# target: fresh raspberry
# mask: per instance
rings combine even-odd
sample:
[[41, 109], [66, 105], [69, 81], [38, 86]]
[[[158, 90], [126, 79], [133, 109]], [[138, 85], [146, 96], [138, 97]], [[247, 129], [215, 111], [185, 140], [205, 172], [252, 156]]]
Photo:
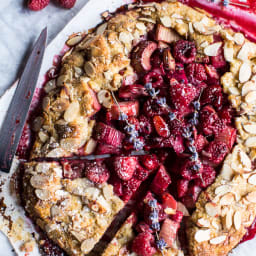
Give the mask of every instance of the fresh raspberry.
[[215, 134], [215, 141], [219, 142], [223, 142], [228, 146], [229, 150], [231, 150], [236, 140], [236, 129], [230, 126], [227, 126], [225, 125], [221, 127], [223, 129], [218, 129]]
[[222, 108], [223, 104], [223, 96], [222, 89], [220, 85], [212, 85], [205, 88], [202, 94], [201, 99], [200, 101], [202, 105], [204, 105], [208, 104], [212, 105], [218, 110], [220, 110]]
[[212, 56], [210, 57], [211, 63], [214, 67], [218, 69], [218, 68], [222, 68], [226, 67], [227, 63], [224, 56], [223, 48], [221, 47], [217, 56]]
[[231, 124], [234, 113], [234, 110], [229, 106], [224, 106], [218, 113], [219, 116], [223, 123], [224, 122], [226, 124]]
[[37, 11], [41, 10], [47, 6], [48, 6], [48, 5], [50, 1], [51, 0], [29, 0], [28, 3], [28, 7], [30, 10]]
[[144, 103], [143, 108], [143, 113], [148, 117], [152, 117], [156, 115], [167, 115], [169, 113], [170, 109], [168, 106], [161, 106], [158, 103], [159, 98], [150, 98]]
[[[176, 154], [178, 154], [178, 155], [184, 152], [185, 148], [184, 144], [184, 140], [182, 136], [180, 135], [175, 136], [171, 135], [168, 139], [165, 140], [168, 140], [169, 138], [172, 147]], [[168, 146], [169, 145], [165, 146], [168, 147]]]
[[151, 134], [153, 130], [153, 126], [151, 120], [145, 116], [144, 115], [140, 115], [139, 117], [140, 131], [143, 134], [147, 135]]
[[57, 1], [63, 8], [70, 9], [75, 5], [76, 1], [77, 0], [57, 0]]
[[153, 231], [148, 224], [147, 224], [143, 221], [139, 223], [135, 226], [137, 227], [135, 228], [138, 233], [146, 232], [153, 233]]
[[84, 162], [77, 160], [73, 160], [71, 161], [62, 161], [61, 163], [63, 167], [63, 177], [69, 179], [74, 179], [83, 177], [83, 175], [85, 167], [85, 162]]
[[207, 78], [206, 72], [204, 66], [202, 64], [196, 63], [190, 63], [186, 68], [186, 72], [188, 79], [191, 83], [195, 84], [195, 85], [201, 82], [206, 80]]
[[146, 155], [140, 156], [140, 161], [143, 166], [147, 169], [151, 171], [153, 171], [157, 169], [159, 165], [159, 161], [156, 155], [154, 154], [150, 154], [152, 155]]
[[177, 212], [175, 214], [170, 216], [170, 218], [174, 221], [178, 223], [181, 223], [183, 216], [183, 212], [179, 211], [175, 211]]
[[160, 165], [159, 169], [155, 177], [154, 178], [152, 183], [150, 187], [151, 187], [151, 189], [155, 194], [160, 195], [164, 192], [171, 183], [171, 179], [164, 166], [162, 165]]
[[195, 60], [196, 54], [196, 47], [194, 42], [192, 42], [184, 40], [180, 40], [175, 43], [173, 51], [175, 59], [179, 62], [189, 64], [187, 63], [191, 63]]
[[153, 119], [153, 121], [155, 129], [159, 136], [166, 138], [170, 136], [170, 131], [167, 124], [164, 119], [160, 116], [154, 116]]
[[116, 195], [120, 197], [123, 196], [123, 187], [122, 180], [120, 179], [116, 176], [112, 176], [109, 182], [113, 185], [113, 190]]
[[134, 175], [133, 175], [135, 179], [142, 181], [146, 180], [149, 174], [149, 171], [142, 167], [143, 166], [138, 165], [136, 171], [135, 169]]
[[226, 143], [222, 141], [213, 141], [209, 143], [209, 144], [202, 152], [203, 154], [207, 159], [209, 161], [212, 163], [216, 164], [220, 164], [229, 151], [229, 149]]
[[208, 77], [211, 81], [215, 81], [219, 80], [219, 74], [216, 69], [213, 65], [205, 65], [204, 68], [205, 66], [205, 70]]
[[134, 177], [131, 178], [131, 179], [127, 181], [123, 181], [123, 193], [122, 198], [125, 202], [129, 201], [129, 200], [134, 194], [139, 187], [141, 183], [142, 182]]
[[168, 78], [170, 79], [174, 78], [176, 80], [180, 83], [186, 83], [184, 84], [188, 83], [188, 82], [185, 71], [184, 66], [183, 64], [179, 63], [177, 63], [175, 68], [175, 72], [173, 73], [174, 72], [169, 72], [167, 75]]
[[182, 84], [177, 82], [177, 80], [173, 79], [171, 79], [170, 82], [170, 93], [172, 102], [177, 110], [179, 109], [183, 109], [183, 108], [188, 106], [194, 99], [196, 95], [196, 88], [193, 86], [189, 84]]
[[158, 73], [154, 71], [151, 71], [145, 75], [143, 79], [144, 84], [151, 83], [153, 88], [157, 88], [162, 86], [164, 82], [162, 76]]
[[114, 170], [120, 179], [126, 181], [131, 179], [137, 166], [138, 162], [138, 161], [137, 157], [128, 157], [124, 156], [122, 157], [115, 157], [113, 161], [113, 164]]
[[105, 182], [109, 179], [110, 175], [110, 174], [105, 164], [103, 163], [93, 161], [87, 164], [86, 163], [85, 173], [86, 177], [90, 180], [95, 183], [101, 184]]
[[186, 194], [188, 190], [189, 180], [181, 179], [182, 180], [178, 180], [177, 183], [177, 189], [178, 197], [180, 198], [186, 195]]
[[151, 245], [155, 242], [154, 236], [151, 233], [147, 232], [142, 232], [144, 233], [141, 233], [133, 240], [132, 245], [132, 251], [141, 256], [151, 256], [155, 254], [156, 253], [156, 249]]
[[201, 134], [198, 134], [195, 139], [195, 144], [197, 151], [197, 152], [201, 152], [203, 149], [208, 143], [207, 139]]
[[196, 185], [202, 188], [206, 188], [213, 183], [216, 177], [216, 171], [211, 167], [207, 165], [204, 165], [203, 170], [203, 171], [200, 178], [195, 179], [195, 185]]
[[165, 149], [158, 149], [156, 152], [158, 158], [160, 163], [164, 163], [168, 156], [169, 156], [169, 152]]

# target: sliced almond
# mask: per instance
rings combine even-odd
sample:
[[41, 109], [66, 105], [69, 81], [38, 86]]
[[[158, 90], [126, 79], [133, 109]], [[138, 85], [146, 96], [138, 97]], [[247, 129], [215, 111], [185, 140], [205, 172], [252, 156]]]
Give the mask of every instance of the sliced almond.
[[239, 52], [237, 56], [237, 58], [244, 61], [248, 61], [250, 58], [254, 56], [256, 51], [256, 47], [253, 43], [249, 42], [245, 42]]
[[197, 225], [200, 227], [204, 227], [205, 228], [210, 227], [210, 221], [206, 219], [202, 218], [200, 218], [199, 220], [198, 218]]
[[249, 137], [245, 142], [245, 146], [251, 148], [252, 147], [256, 147], [256, 136], [252, 136], [254, 137]]
[[228, 193], [223, 196], [221, 198], [219, 203], [221, 206], [226, 205], [230, 205], [234, 202], [235, 198], [234, 200], [234, 194], [232, 193]]
[[111, 108], [111, 107], [113, 104], [113, 100], [111, 94], [108, 90], [102, 90], [100, 91], [99, 91], [97, 95], [99, 102], [100, 103], [105, 107], [107, 108]]
[[231, 180], [231, 177], [232, 179], [234, 173], [232, 169], [229, 164], [224, 163], [221, 171], [221, 176], [226, 180]]
[[238, 88], [233, 86], [234, 87], [229, 87], [228, 90], [230, 94], [238, 96], [240, 95], [240, 90], [239, 92]]
[[166, 27], [171, 27], [172, 25], [172, 21], [170, 17], [168, 16], [163, 16], [165, 17], [161, 17], [160, 20], [162, 24]]
[[98, 35], [102, 35], [105, 31], [108, 25], [108, 23], [106, 22], [102, 24], [97, 28], [96, 33]]
[[51, 163], [43, 162], [39, 163], [38, 163], [35, 168], [38, 173], [42, 173], [46, 174], [49, 169], [50, 169], [51, 165]]
[[256, 203], [256, 191], [255, 191], [248, 193], [246, 197], [246, 201], [247, 200], [252, 203]]
[[244, 62], [241, 66], [239, 72], [239, 81], [242, 83], [246, 82], [250, 79], [252, 72], [251, 66], [248, 62]]
[[41, 200], [47, 200], [51, 199], [51, 195], [49, 191], [44, 189], [37, 189], [36, 188], [35, 193], [38, 199], [39, 198]]
[[211, 232], [210, 229], [205, 229], [207, 230], [198, 230], [195, 234], [195, 240], [199, 243], [210, 240], [210, 236]]
[[92, 154], [94, 152], [97, 145], [97, 142], [93, 139], [91, 138], [86, 144], [84, 150], [85, 154]]
[[84, 240], [81, 245], [81, 251], [85, 254], [89, 253], [93, 248], [96, 242], [93, 238], [89, 238], [89, 239]]
[[113, 186], [111, 185], [106, 185], [105, 187], [104, 185], [102, 192], [103, 190], [103, 194], [106, 200], [110, 200], [113, 196]]
[[209, 216], [214, 217], [218, 216], [220, 213], [220, 209], [219, 205], [215, 204], [217, 203], [210, 202], [208, 203], [206, 203], [205, 208], [206, 212]]
[[243, 127], [245, 131], [251, 134], [256, 134], [256, 123], [247, 123], [242, 125], [244, 126]]
[[256, 85], [254, 81], [250, 81], [246, 82], [243, 86], [241, 91], [242, 95], [243, 96], [244, 96], [250, 92], [251, 91], [256, 91]]
[[66, 110], [64, 114], [64, 117], [65, 121], [70, 122], [74, 121], [78, 116], [80, 109], [79, 102], [77, 101], [73, 101], [75, 102], [72, 102]]
[[228, 210], [224, 218], [223, 219], [223, 226], [228, 230], [232, 227], [233, 221], [233, 210], [229, 209], [231, 210]]
[[64, 156], [66, 152], [61, 148], [56, 148], [52, 150], [45, 156], [50, 157], [60, 157]]
[[85, 62], [84, 66], [84, 70], [89, 77], [93, 77], [95, 75], [96, 71], [96, 70], [92, 62], [88, 61], [86, 62]]
[[50, 80], [46, 83], [44, 87], [43, 87], [46, 93], [48, 93], [54, 89], [56, 88], [56, 79], [51, 79], [53, 80]]
[[210, 244], [215, 245], [223, 243], [226, 239], [226, 236], [224, 235], [220, 236], [214, 238], [210, 240]]
[[80, 35], [76, 35], [78, 36], [74, 36], [67, 40], [66, 43], [68, 46], [73, 46], [77, 44], [82, 40], [82, 36]]
[[229, 185], [223, 185], [216, 187], [215, 192], [216, 195], [221, 196], [225, 195], [226, 194], [231, 191], [231, 186]]
[[194, 32], [193, 24], [190, 22], [189, 23], [189, 30], [190, 34], [193, 34]]
[[234, 225], [236, 230], [239, 230], [241, 226], [242, 220], [242, 219], [240, 211], [236, 211], [234, 215]]
[[143, 22], [139, 22], [137, 23], [136, 24], [136, 28], [142, 31], [146, 31], [147, 28]]
[[208, 56], [217, 56], [220, 48], [222, 44], [222, 42], [216, 42], [218, 43], [214, 43], [208, 46], [204, 49], [204, 53]]
[[234, 52], [234, 48], [232, 47], [228, 47], [228, 43], [225, 43], [224, 48], [224, 56], [226, 61], [228, 62], [232, 62], [233, 60]]
[[243, 34], [241, 33], [235, 33], [234, 38], [235, 43], [239, 45], [242, 45], [244, 42], [245, 38]]
[[41, 175], [35, 175], [30, 178], [30, 183], [32, 187], [39, 189], [43, 189], [47, 188], [49, 184], [48, 179], [49, 181], [49, 177]]
[[248, 180], [248, 184], [249, 183], [253, 185], [256, 185], [256, 174], [252, 175], [251, 175]]
[[239, 153], [240, 159], [244, 167], [248, 168], [249, 170], [251, 167], [251, 161], [249, 157], [248, 156], [244, 151], [240, 150]]
[[245, 102], [249, 104], [255, 104], [256, 102], [256, 91], [252, 91], [248, 93], [245, 97]]
[[121, 32], [119, 35], [119, 39], [122, 43], [126, 44], [130, 44], [134, 38], [130, 32]]

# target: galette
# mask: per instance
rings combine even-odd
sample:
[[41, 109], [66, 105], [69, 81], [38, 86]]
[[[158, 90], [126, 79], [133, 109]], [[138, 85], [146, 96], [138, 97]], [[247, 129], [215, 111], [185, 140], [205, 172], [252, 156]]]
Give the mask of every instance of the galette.
[[206, 12], [175, 1], [142, 3], [135, 3], [120, 9], [114, 14], [104, 13], [104, 22], [86, 34], [74, 34], [67, 41], [68, 50], [57, 67], [49, 72], [44, 86], [38, 114], [33, 119], [32, 127], [34, 140], [29, 157], [23, 167], [24, 171], [22, 182], [22, 199], [27, 214], [48, 238], [48, 243], [55, 244], [56, 252], [51, 252], [46, 245], [42, 246], [42, 254], [53, 255], [154, 256], [158, 255], [173, 256], [191, 255], [196, 256], [225, 256], [244, 239], [256, 217], [256, 173], [254, 165], [256, 154], [256, 45], [243, 35], [218, 23]]

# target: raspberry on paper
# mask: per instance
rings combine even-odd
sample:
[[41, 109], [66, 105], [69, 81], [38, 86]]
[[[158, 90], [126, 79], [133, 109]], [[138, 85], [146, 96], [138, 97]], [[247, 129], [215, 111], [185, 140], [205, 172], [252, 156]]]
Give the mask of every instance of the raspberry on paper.
[[27, 5], [29, 9], [34, 11], [38, 11], [43, 9], [49, 4], [50, 0], [29, 0]]

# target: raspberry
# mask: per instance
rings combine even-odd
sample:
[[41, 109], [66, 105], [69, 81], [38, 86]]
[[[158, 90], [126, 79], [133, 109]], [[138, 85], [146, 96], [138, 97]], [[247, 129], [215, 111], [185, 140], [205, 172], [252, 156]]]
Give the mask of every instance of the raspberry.
[[185, 71], [184, 66], [183, 64], [179, 63], [177, 63], [175, 68], [175, 72], [174, 73], [170, 72], [167, 76], [169, 79], [173, 78], [177, 80], [180, 83], [188, 83], [188, 82]]
[[207, 165], [204, 165], [203, 170], [203, 171], [200, 178], [195, 179], [195, 185], [196, 185], [202, 188], [206, 188], [214, 182], [216, 175], [216, 171], [211, 167]]
[[222, 141], [211, 141], [208, 146], [202, 151], [203, 155], [212, 163], [217, 164], [221, 163], [229, 151], [229, 149], [226, 143]]
[[155, 177], [154, 178], [152, 183], [150, 187], [151, 187], [151, 189], [155, 194], [160, 195], [164, 192], [171, 183], [171, 179], [164, 166], [162, 165], [160, 165], [159, 169]]
[[83, 175], [85, 167], [85, 163], [80, 161], [72, 160], [74, 161], [62, 161], [61, 163], [63, 167], [63, 176], [64, 178], [73, 179], [79, 178], [83, 177]]
[[137, 157], [127, 157], [123, 156], [125, 157], [115, 157], [113, 161], [113, 164], [114, 170], [120, 179], [126, 181], [131, 179], [137, 166], [138, 162]]
[[223, 48], [221, 47], [219, 51], [219, 54], [216, 56], [212, 56], [210, 57], [211, 63], [214, 67], [218, 69], [218, 68], [222, 68], [226, 67], [227, 63], [224, 56]]
[[[180, 172], [181, 176], [185, 179], [190, 180], [195, 179], [193, 178], [197, 177], [197, 174], [202, 171], [202, 166], [195, 162], [188, 159], [183, 164], [180, 170]], [[198, 169], [195, 169], [196, 166], [198, 166]]]
[[147, 169], [151, 171], [153, 171], [157, 169], [159, 165], [159, 161], [156, 155], [154, 154], [150, 154], [152, 155], [146, 155], [140, 156], [140, 161], [143, 166]]
[[105, 182], [109, 179], [110, 174], [107, 168], [104, 163], [97, 162], [93, 161], [95, 162], [91, 162], [87, 164], [86, 163], [85, 173], [86, 177], [90, 180], [95, 183], [101, 184]]
[[178, 83], [175, 79], [171, 79], [170, 84], [171, 84], [170, 89], [170, 93], [172, 101], [176, 109], [178, 110], [188, 106], [194, 99], [196, 95], [196, 88], [193, 86], [189, 84], [184, 84]]
[[63, 8], [70, 9], [75, 5], [76, 1], [77, 0], [57, 0], [57, 1]]
[[167, 124], [164, 119], [160, 116], [154, 116], [153, 121], [155, 129], [157, 132], [159, 136], [166, 138], [170, 136], [170, 131]]
[[232, 121], [233, 113], [234, 115], [233, 111], [230, 106], [226, 106], [222, 108], [218, 113], [219, 116], [222, 121], [226, 124], [230, 124]]
[[177, 189], [178, 197], [180, 198], [186, 195], [186, 194], [188, 190], [189, 180], [181, 179], [182, 180], [178, 180], [177, 183]]
[[222, 130], [217, 131], [215, 135], [215, 141], [220, 142], [224, 142], [228, 147], [231, 150], [234, 143], [235, 143], [236, 139], [236, 129], [225, 125], [223, 129], [222, 127]]
[[123, 188], [122, 179], [121, 181], [118, 177], [114, 176], [115, 177], [111, 177], [110, 181], [110, 185], [111, 184], [113, 185], [113, 189], [115, 194], [120, 197], [123, 196]]
[[153, 71], [151, 71], [145, 75], [143, 79], [144, 84], [151, 83], [153, 88], [157, 88], [162, 86], [164, 81], [163, 80], [162, 76], [158, 73]]
[[196, 54], [196, 48], [194, 42], [192, 42], [184, 40], [180, 40], [175, 43], [173, 51], [175, 59], [179, 62], [189, 64], [187, 63], [191, 63], [195, 60]]
[[138, 233], [146, 232], [153, 233], [153, 231], [150, 227], [149, 225], [144, 222], [141, 222], [135, 226], [137, 227], [135, 228]]
[[30, 10], [37, 11], [41, 10], [47, 6], [49, 4], [50, 0], [29, 0], [28, 3], [28, 7]]
[[215, 67], [211, 65], [205, 65], [205, 70], [209, 79], [213, 81], [215, 81], [219, 79], [219, 75]]
[[144, 232], [142, 233], [141, 233], [133, 240], [132, 245], [132, 251], [141, 256], [151, 256], [155, 254], [156, 253], [156, 249], [151, 245], [153, 244], [155, 240], [153, 235], [149, 232]]
[[148, 117], [152, 117], [156, 115], [161, 115], [168, 114], [170, 110], [169, 107], [164, 106], [160, 106], [158, 103], [159, 98], [150, 98], [144, 103], [143, 108], [143, 113]]
[[206, 72], [204, 66], [202, 64], [196, 63], [190, 63], [186, 68], [186, 72], [188, 79], [191, 83], [195, 84], [195, 85], [201, 82], [206, 80], [207, 78]]
[[142, 181], [135, 179], [137, 178], [132, 177], [131, 179], [127, 181], [123, 181], [123, 192], [122, 199], [126, 202], [131, 198], [138, 188], [140, 186], [141, 182]]
[[200, 100], [202, 105], [204, 105], [208, 104], [212, 105], [218, 110], [220, 110], [222, 108], [223, 104], [223, 97], [222, 88], [218, 85], [212, 85], [205, 88], [202, 94], [201, 100]]
[[146, 116], [142, 115], [139, 116], [140, 131], [142, 134], [146, 134], [147, 135], [151, 134], [153, 130], [153, 126], [151, 122], [151, 120], [149, 120]]
[[149, 174], [148, 170], [147, 170], [141, 166], [139, 165], [138, 164], [137, 168], [134, 173], [134, 178], [138, 180], [142, 181], [146, 180]]

